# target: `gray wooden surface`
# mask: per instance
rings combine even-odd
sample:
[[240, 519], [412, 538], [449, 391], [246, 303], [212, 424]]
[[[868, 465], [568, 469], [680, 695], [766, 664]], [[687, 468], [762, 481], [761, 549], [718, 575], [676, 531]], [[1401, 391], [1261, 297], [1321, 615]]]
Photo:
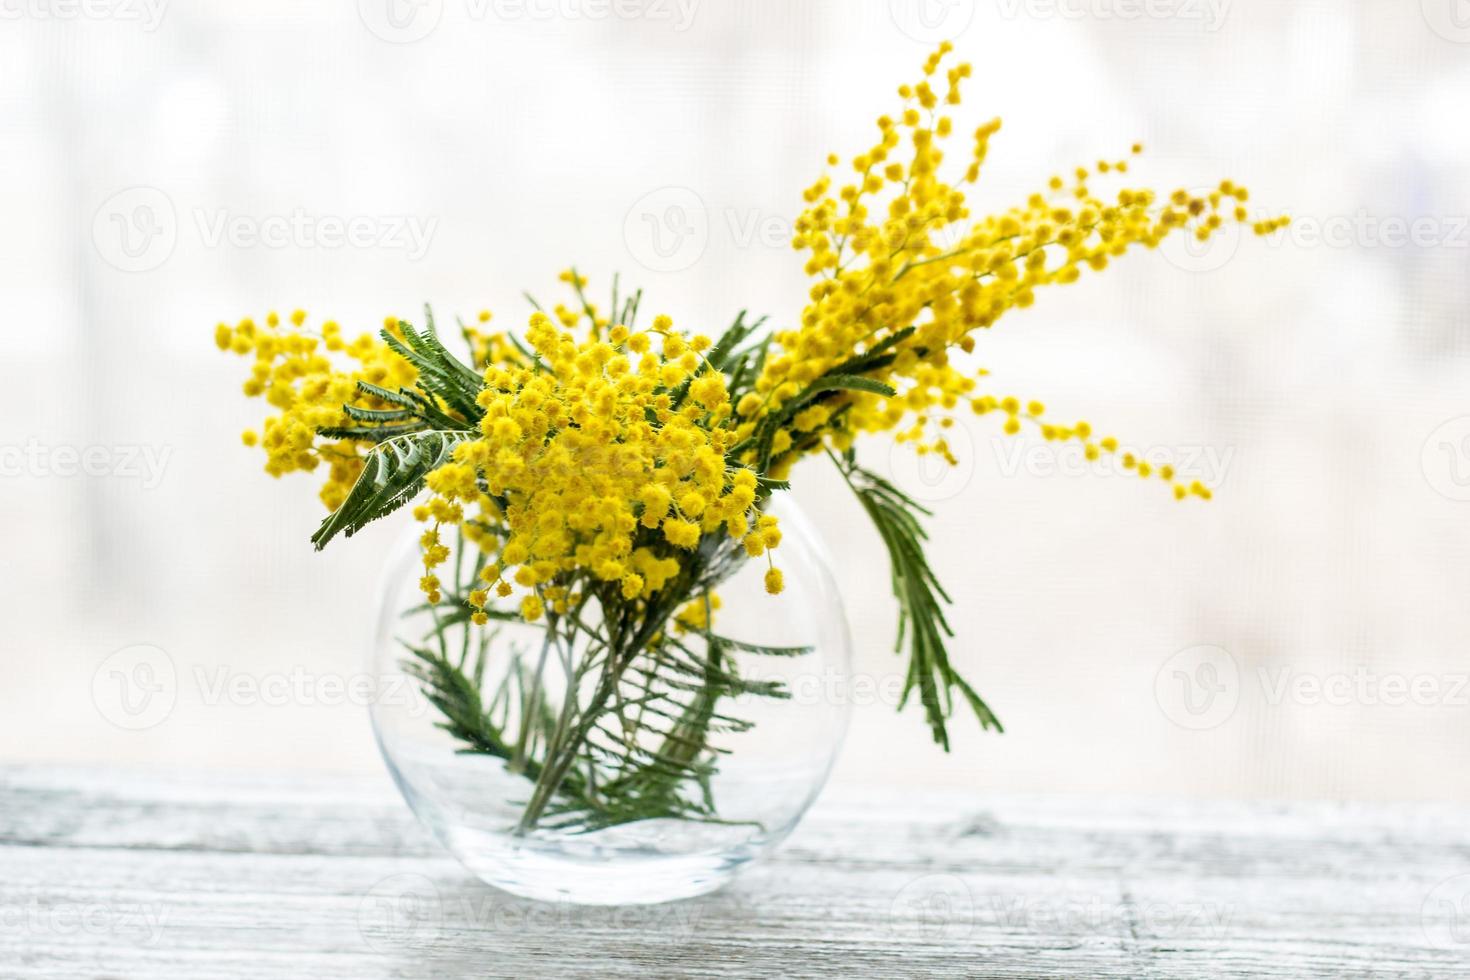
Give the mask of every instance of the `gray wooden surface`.
[[472, 879], [421, 830], [384, 780], [152, 775], [0, 768], [0, 978], [305, 978], [590, 976], [935, 976], [1196, 977], [1237, 975], [1470, 976], [1470, 812], [1452, 808], [1089, 802], [983, 797], [910, 798], [846, 790], [830, 792], [778, 854], [717, 895], [667, 906], [610, 909], [543, 906], [505, 896]]

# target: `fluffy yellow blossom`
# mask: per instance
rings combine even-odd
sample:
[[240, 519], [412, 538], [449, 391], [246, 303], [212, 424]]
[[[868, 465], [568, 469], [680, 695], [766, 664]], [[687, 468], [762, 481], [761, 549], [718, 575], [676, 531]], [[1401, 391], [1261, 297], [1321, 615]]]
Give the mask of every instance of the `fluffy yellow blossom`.
[[784, 588], [784, 580], [782, 570], [772, 567], [766, 573], [764, 582], [766, 591], [773, 595], [781, 593]]
[[[995, 407], [995, 398], [975, 390], [984, 372], [963, 366], [957, 356], [971, 352], [976, 332], [992, 327], [1007, 311], [1031, 306], [1039, 289], [1076, 282], [1085, 271], [1100, 271], [1133, 248], [1154, 248], [1172, 233], [1208, 239], [1222, 226], [1222, 213], [1241, 215], [1249, 191], [1229, 180], [1204, 196], [1180, 189], [1164, 196], [1148, 188], [1122, 187], [1109, 194], [1093, 191], [1093, 172], [1079, 166], [1070, 182], [1056, 176], [1023, 203], [998, 214], [972, 217], [964, 186], [977, 181], [1001, 122], [997, 118], [978, 127], [960, 179], [952, 182], [941, 173], [954, 123], [937, 108], [960, 103], [960, 83], [972, 73], [965, 63], [939, 73], [949, 44], [927, 58], [922, 81], [899, 89], [906, 104], [900, 115], [879, 117], [877, 141], [851, 161], [855, 179], [837, 187], [829, 174], [806, 189], [792, 244], [807, 256], [805, 269], [815, 280], [799, 323], [775, 334], [775, 347], [751, 393], [740, 396], [741, 439], [758, 437], [762, 420], [782, 413], [785, 405], [811, 396], [814, 383], [869, 352], [883, 355], [882, 363], [862, 374], [890, 387], [893, 395], [863, 390], [843, 391], [792, 414], [768, 445], [771, 471], [784, 474], [783, 456], [846, 448], [858, 432], [894, 431], [898, 439], [953, 458], [932, 433], [949, 410], [965, 402], [981, 415]], [[1043, 405], [1006, 399], [1004, 431], [1013, 435], [1043, 414]], [[1044, 438], [1086, 440], [1087, 424], [1041, 426]], [[1098, 161], [1097, 174], [1126, 174], [1127, 161]], [[1269, 234], [1287, 221], [1281, 217], [1255, 224], [1257, 234]], [[743, 460], [764, 464], [757, 446], [747, 447]], [[819, 430], [823, 439], [800, 438], [801, 433]]]
[[650, 597], [681, 570], [679, 555], [695, 550], [708, 535], [723, 535], [736, 545], [755, 519], [757, 475], [726, 456], [732, 436], [719, 422], [731, 414], [724, 375], [708, 370], [691, 377], [701, 364], [692, 348], [709, 343], [688, 344], [665, 315], [654, 320], [654, 332], [663, 336], [662, 355], [632, 353], [632, 334], [625, 350], [595, 338], [579, 341], [563, 319], [537, 313], [530, 320], [525, 337], [536, 362], [489, 363], [476, 403], [483, 412], [476, 437], [456, 446], [452, 459], [428, 474], [426, 482], [436, 499], [463, 508], [466, 526], [495, 526], [504, 532], [495, 561], [514, 582], [534, 590], [583, 576], [612, 585], [624, 598]]
[[291, 328], [284, 328], [277, 313], [268, 314], [265, 328], [246, 318], [233, 326], [221, 323], [216, 328], [215, 342], [221, 349], [254, 357], [251, 375], [243, 387], [248, 397], [263, 397], [278, 413], [266, 419], [259, 431], [249, 430], [241, 436], [247, 446], [261, 445], [266, 453], [265, 470], [274, 477], [296, 471], [313, 471], [325, 463], [328, 476], [319, 494], [329, 510], [340, 506], [361, 470], [364, 444], [347, 438], [322, 438], [319, 433], [353, 425], [343, 406], [367, 409], [392, 408], [388, 403], [360, 392], [359, 380], [389, 390], [414, 383], [417, 370], [371, 334], [363, 334], [349, 344], [335, 344], [353, 364], [342, 369], [327, 354], [338, 331], [334, 323], [320, 338], [301, 329], [308, 317], [298, 309], [290, 315]]
[[718, 594], [711, 592], [706, 595], [697, 597], [684, 605], [675, 616], [675, 629], [680, 632], [702, 631], [712, 626], [713, 613], [721, 608], [722, 602]]

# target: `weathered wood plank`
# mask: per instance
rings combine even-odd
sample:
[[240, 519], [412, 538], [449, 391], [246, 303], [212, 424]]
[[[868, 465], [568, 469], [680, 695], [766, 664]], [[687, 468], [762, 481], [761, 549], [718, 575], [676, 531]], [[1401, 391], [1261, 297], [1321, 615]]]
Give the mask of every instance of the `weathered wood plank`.
[[849, 789], [828, 795], [784, 849], [720, 894], [668, 906], [610, 909], [540, 905], [505, 896], [469, 877], [418, 827], [385, 780], [173, 776], [14, 769], [0, 771], [0, 976], [24, 978], [338, 978], [472, 976], [1102, 976], [1470, 976], [1470, 876], [1470, 813], [1450, 808], [1137, 803], [945, 796], [897, 801]]

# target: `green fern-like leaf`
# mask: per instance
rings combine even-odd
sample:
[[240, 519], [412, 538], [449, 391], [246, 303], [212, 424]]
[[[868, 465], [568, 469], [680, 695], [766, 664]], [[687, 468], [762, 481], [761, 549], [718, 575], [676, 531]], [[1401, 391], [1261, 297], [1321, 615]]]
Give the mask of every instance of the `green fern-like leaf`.
[[1003, 730], [1001, 723], [981, 697], [951, 666], [945, 640], [954, 635], [943, 610], [952, 601], [940, 584], [923, 552], [927, 536], [920, 519], [930, 513], [890, 482], [858, 466], [850, 449], [844, 456], [832, 458], [877, 529], [890, 555], [892, 590], [899, 604], [899, 625], [895, 649], [902, 651], [907, 640], [909, 662], [900, 708], [916, 689], [936, 741], [948, 752], [949, 738], [946, 723], [953, 710], [953, 693], [957, 690], [985, 729]]
[[800, 656], [812, 652], [813, 646], [770, 646], [736, 640], [721, 636], [714, 636], [717, 642], [729, 648], [745, 652], [768, 656], [785, 657]]
[[312, 538], [318, 551], [339, 533], [350, 536], [372, 521], [391, 513], [414, 498], [423, 487], [425, 476], [450, 460], [455, 447], [473, 436], [472, 432], [460, 431], [424, 430], [394, 437], [381, 442], [368, 453], [363, 470], [342, 505], [324, 521]]
[[[447, 350], [432, 329], [421, 333], [403, 320], [398, 325], [402, 339], [386, 329], [380, 332], [384, 342], [396, 353], [414, 366], [419, 372], [419, 385], [426, 393], [439, 399], [450, 409], [473, 423], [484, 414], [475, 401], [483, 383], [480, 375]], [[427, 314], [431, 323], [433, 315]]]
[[832, 373], [840, 375], [858, 375], [886, 367], [894, 361], [897, 356], [891, 351], [897, 344], [911, 336], [915, 331], [915, 327], [908, 326], [884, 338], [866, 351], [851, 358], [833, 369]]

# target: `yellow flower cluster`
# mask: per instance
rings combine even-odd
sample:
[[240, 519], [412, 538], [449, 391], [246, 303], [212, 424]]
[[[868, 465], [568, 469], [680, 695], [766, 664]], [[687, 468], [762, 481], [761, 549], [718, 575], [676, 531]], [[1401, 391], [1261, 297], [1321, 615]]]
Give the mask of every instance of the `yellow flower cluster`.
[[[481, 623], [491, 594], [510, 598], [519, 585], [524, 619], [571, 610], [593, 593], [612, 601], [646, 602], [675, 582], [660, 598], [683, 606], [674, 623], [687, 629], [706, 627], [711, 606], [692, 595], [696, 552], [707, 560], [707, 543], [759, 558], [781, 543], [778, 523], [760, 510], [769, 481], [781, 481], [798, 458], [825, 449], [847, 450], [858, 433], [883, 431], [954, 462], [944, 434], [959, 407], [1001, 415], [1008, 435], [1032, 424], [1046, 440], [1079, 440], [1088, 459], [1119, 451], [1117, 440], [1081, 421], [1063, 424], [1046, 419], [1043, 404], [981, 391], [985, 371], [959, 362], [974, 349], [976, 331], [993, 326], [1008, 310], [1030, 306], [1039, 287], [1068, 284], [1138, 247], [1153, 248], [1173, 233], [1207, 240], [1229, 222], [1247, 223], [1248, 190], [1228, 180], [1204, 194], [1123, 187], [1104, 197], [1093, 184], [1129, 173], [1129, 159], [1106, 161], [1052, 179], [1023, 204], [996, 215], [972, 219], [963, 187], [978, 180], [1000, 120], [979, 126], [957, 183], [940, 175], [967, 64], [940, 70], [950, 46], [944, 43], [925, 63], [922, 81], [901, 87], [902, 113], [878, 118], [878, 140], [850, 161], [855, 177], [835, 189], [830, 175], [809, 186], [793, 240], [815, 282], [798, 323], [776, 332], [768, 352], [727, 376], [708, 359], [714, 342], [704, 335], [686, 336], [662, 315], [646, 330], [633, 329], [636, 302], [605, 317], [586, 298], [582, 276], [562, 272], [577, 301], [532, 315], [524, 340], [490, 331], [488, 311], [464, 330], [479, 395], [436, 385], [431, 362], [420, 373], [394, 346], [366, 334], [348, 343], [333, 322], [308, 335], [304, 313], [217, 327], [219, 347], [256, 358], [244, 391], [279, 410], [244, 442], [264, 445], [272, 475], [329, 465], [321, 497], [330, 509], [342, 505], [380, 433], [370, 420], [416, 418], [403, 432], [448, 429], [453, 452], [424, 479], [432, 495], [414, 513], [424, 523], [422, 590], [435, 602], [442, 597], [436, 569], [451, 557], [440, 528], [457, 528], [484, 553], [480, 586], [467, 597]], [[1176, 482], [1174, 469], [1123, 455], [1124, 467], [1171, 484], [1176, 497], [1211, 495], [1202, 484]], [[392, 402], [375, 398], [359, 381], [395, 393], [420, 381], [422, 391]], [[783, 575], [767, 558], [766, 589], [781, 592]], [[1258, 235], [1275, 231], [1286, 219], [1271, 218], [1252, 225]], [[395, 342], [407, 336], [396, 318], [385, 324]], [[332, 351], [356, 362], [345, 372], [333, 366]]]
[[[277, 312], [268, 313], [264, 327], [247, 318], [235, 325], [217, 324], [215, 337], [218, 348], [254, 358], [251, 374], [242, 387], [247, 397], [262, 397], [280, 413], [265, 420], [262, 432], [247, 430], [241, 436], [246, 446], [262, 445], [267, 454], [266, 471], [274, 477], [296, 471], [314, 471], [322, 462], [328, 463], [328, 477], [319, 494], [328, 509], [339, 507], [362, 469], [361, 443], [353, 440], [320, 440], [317, 431], [351, 424], [342, 407], [384, 408], [384, 404], [359, 394], [358, 380], [392, 389], [413, 383], [418, 371], [372, 334], [363, 334], [350, 342], [344, 341], [339, 326], [330, 320], [322, 325], [319, 337], [304, 332], [305, 312], [296, 309], [290, 316], [290, 328], [284, 327]], [[325, 352], [342, 352], [357, 364], [355, 369], [340, 373]], [[396, 329], [397, 319], [389, 317], [384, 323]]]
[[438, 540], [438, 524], [457, 524], [496, 559], [481, 572], [487, 584], [505, 597], [514, 583], [532, 591], [522, 602], [526, 619], [538, 619], [547, 601], [561, 612], [581, 599], [562, 585], [582, 571], [598, 582], [615, 583], [625, 600], [651, 597], [684, 570], [678, 555], [698, 547], [705, 536], [721, 532], [742, 543], [748, 555], [759, 556], [780, 542], [776, 519], [756, 512], [758, 474], [726, 459], [734, 431], [724, 424], [731, 412], [725, 378], [701, 356], [712, 346], [707, 336], [683, 337], [663, 315], [644, 333], [614, 324], [603, 338], [581, 342], [543, 313], [532, 316], [526, 337], [536, 359], [529, 363], [494, 363], [486, 369], [478, 404], [484, 411], [478, 438], [460, 443], [449, 462], [429, 474], [426, 483], [434, 495], [415, 515], [436, 525], [426, 535], [424, 590], [432, 596], [439, 588], [432, 570], [449, 556]]
[[[816, 279], [799, 325], [775, 335], [780, 351], [767, 362], [753, 394], [740, 402], [741, 438], [756, 430], [762, 416], [776, 410], [833, 367], [911, 327], [913, 332], [892, 344], [897, 359], [877, 377], [897, 390], [896, 397], [857, 391], [797, 414], [791, 427], [798, 433], [816, 430], [844, 409], [845, 417], [827, 433], [829, 444], [844, 450], [859, 431], [897, 430], [898, 437], [954, 461], [942, 437], [926, 443], [928, 427], [953, 425], [949, 411], [965, 401], [977, 412], [1004, 411], [1006, 433], [1018, 432], [1023, 421], [1036, 421], [1045, 439], [1082, 439], [1088, 457], [1116, 449], [1114, 438], [1094, 440], [1088, 424], [1043, 424], [1037, 404], [1023, 411], [1019, 400], [976, 393], [980, 371], [960, 369], [950, 357], [973, 351], [975, 330], [989, 327], [1010, 309], [1032, 305], [1038, 287], [1075, 282], [1084, 268], [1099, 271], [1134, 246], [1153, 248], [1176, 231], [1205, 241], [1228, 221], [1246, 222], [1247, 190], [1227, 180], [1204, 196], [1180, 190], [1163, 197], [1148, 189], [1121, 189], [1106, 201], [1091, 190], [1093, 177], [1128, 173], [1128, 160], [1098, 161], [1094, 172], [1080, 167], [1066, 180], [1058, 176], [1021, 206], [996, 215], [971, 220], [964, 190], [940, 177], [944, 143], [954, 126], [945, 108], [960, 102], [959, 85], [972, 72], [966, 63], [949, 68], [942, 83], [935, 77], [951, 45], [944, 43], [925, 63], [923, 81], [899, 88], [906, 105], [899, 116], [878, 118], [879, 141], [851, 161], [856, 177], [833, 194], [831, 176], [824, 176], [804, 192], [808, 206], [797, 222], [793, 245], [807, 254], [806, 271]], [[1001, 121], [995, 119], [978, 127], [961, 184], [975, 183]], [[823, 440], [778, 438], [773, 474], [780, 477], [801, 452], [821, 451]], [[1173, 471], [1138, 464], [1135, 472], [1172, 481]], [[1176, 496], [1209, 494], [1197, 485], [1175, 485]], [[1285, 222], [1275, 218], [1254, 228], [1261, 235]]]

